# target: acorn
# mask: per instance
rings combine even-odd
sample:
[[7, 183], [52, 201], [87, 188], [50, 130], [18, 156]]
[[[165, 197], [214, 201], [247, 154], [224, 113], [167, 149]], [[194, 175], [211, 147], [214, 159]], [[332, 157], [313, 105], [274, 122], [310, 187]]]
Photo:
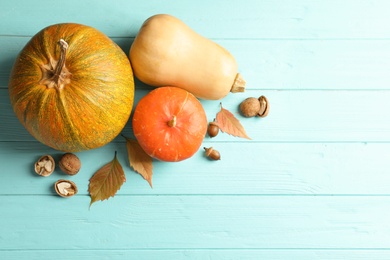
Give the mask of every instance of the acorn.
[[208, 127], [207, 132], [209, 136], [210, 137], [212, 138], [218, 135], [219, 131], [219, 127], [217, 123], [215, 122], [215, 118], [214, 121], [209, 123]]
[[217, 150], [213, 149], [213, 147], [208, 148], [204, 147], [206, 156], [210, 159], [213, 160], [220, 160], [221, 158], [220, 154]]

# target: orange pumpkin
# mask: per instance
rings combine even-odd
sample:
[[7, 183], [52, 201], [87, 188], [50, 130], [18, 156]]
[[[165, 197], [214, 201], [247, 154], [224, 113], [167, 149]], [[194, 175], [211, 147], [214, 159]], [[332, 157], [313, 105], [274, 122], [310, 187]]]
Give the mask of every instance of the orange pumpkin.
[[194, 155], [201, 145], [206, 133], [207, 125], [207, 120], [205, 112], [199, 100], [192, 94], [185, 90], [175, 87], [168, 86], [155, 89], [150, 92], [141, 99], [137, 105], [134, 112], [132, 123], [134, 134], [143, 150], [152, 157], [162, 161], [176, 162], [189, 158]]
[[108, 37], [94, 28], [79, 24], [66, 23], [52, 25], [38, 32], [26, 45], [17, 57], [10, 76], [9, 93], [12, 105], [17, 117], [27, 130], [39, 141], [55, 149], [68, 152], [73, 152], [91, 149], [105, 145], [116, 137], [124, 127], [129, 118], [133, 104], [134, 94], [134, 84], [132, 68], [126, 54]]

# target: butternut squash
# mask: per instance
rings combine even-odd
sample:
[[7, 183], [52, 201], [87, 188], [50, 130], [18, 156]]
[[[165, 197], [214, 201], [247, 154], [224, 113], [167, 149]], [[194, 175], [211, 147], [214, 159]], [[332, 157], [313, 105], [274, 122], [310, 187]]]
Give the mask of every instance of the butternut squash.
[[225, 49], [216, 43], [198, 34], [183, 22], [177, 18], [166, 14], [157, 14], [147, 19], [141, 27], [130, 49], [129, 56], [134, 74], [139, 80], [151, 86], [157, 87], [166, 86], [175, 86], [186, 90], [199, 98], [210, 100], [217, 100], [223, 98], [230, 92], [243, 92], [245, 89], [245, 82], [237, 71], [238, 67], [235, 58]]

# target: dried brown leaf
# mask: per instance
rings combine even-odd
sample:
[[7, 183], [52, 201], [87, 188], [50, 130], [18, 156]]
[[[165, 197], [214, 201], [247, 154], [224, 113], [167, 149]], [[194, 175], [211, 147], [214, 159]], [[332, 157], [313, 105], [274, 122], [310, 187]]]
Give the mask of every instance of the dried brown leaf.
[[241, 124], [239, 120], [229, 111], [227, 109], [223, 108], [221, 103], [221, 110], [217, 113], [216, 118], [216, 122], [218, 125], [221, 131], [233, 136], [238, 137], [249, 139], [251, 139], [246, 133], [246, 132], [244, 128]]
[[149, 183], [150, 187], [152, 187], [152, 182], [153, 168], [152, 159], [142, 148], [139, 144], [138, 141], [130, 138], [125, 137], [126, 141], [126, 144], [130, 166], [131, 167], [138, 173]]
[[91, 198], [90, 206], [95, 202], [99, 200], [104, 200], [114, 196], [119, 189], [126, 180], [126, 178], [122, 167], [120, 163], [117, 159], [117, 152], [115, 152], [114, 159], [110, 162], [105, 165], [101, 168], [91, 177], [88, 190], [90, 194]]

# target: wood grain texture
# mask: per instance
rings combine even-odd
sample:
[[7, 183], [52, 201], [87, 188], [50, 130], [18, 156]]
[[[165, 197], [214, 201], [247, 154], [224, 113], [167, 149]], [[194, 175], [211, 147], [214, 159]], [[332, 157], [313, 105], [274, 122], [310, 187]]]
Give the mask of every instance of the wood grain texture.
[[[374, 259], [390, 259], [390, 226], [388, 222], [390, 211], [390, 159], [390, 122], [387, 115], [390, 110], [390, 25], [388, 13], [390, 1], [384, 0], [363, 1], [349, 0], [310, 1], [303, 0], [193, 1], [151, 1], [119, 0], [114, 3], [102, 0], [68, 1], [64, 2], [15, 0], [0, 2], [0, 70], [0, 251], [0, 259], [243, 259]], [[10, 104], [7, 87], [11, 68], [18, 53], [32, 36], [47, 25], [63, 22], [77, 22], [92, 26], [108, 35], [127, 53], [143, 21], [156, 13], [169, 13], [181, 19], [197, 32], [223, 46], [234, 55], [247, 82], [247, 92], [240, 94], [231, 94], [220, 101], [201, 101], [209, 120], [213, 120], [221, 104], [236, 115], [252, 140], [245, 140], [220, 133], [216, 138], [204, 138], [203, 146], [212, 146], [221, 152], [222, 161], [208, 161], [201, 148], [191, 159], [177, 163], [154, 162], [153, 188], [130, 168], [124, 139], [120, 136], [103, 148], [77, 153], [82, 162], [81, 172], [74, 176], [67, 176], [58, 169], [49, 177], [39, 177], [33, 171], [33, 164], [42, 154], [51, 154], [58, 160], [62, 153], [44, 146], [33, 139], [17, 120]], [[93, 204], [89, 209], [88, 182], [93, 173], [112, 159], [116, 150], [127, 179], [114, 198]], [[266, 95], [272, 108], [267, 118], [243, 118], [238, 111], [238, 105], [245, 97]], [[64, 199], [56, 195], [52, 186], [59, 178], [68, 178], [77, 184], [80, 192], [72, 198]], [[136, 80], [136, 103], [152, 88]], [[130, 120], [122, 133], [129, 137], [133, 136]]]
[[174, 249], [152, 250], [137, 249], [135, 250], [57, 250], [53, 251], [43, 250], [11, 250], [1, 251], [1, 255], [5, 258], [10, 260], [29, 259], [49, 259], [55, 257], [60, 260], [77, 259], [95, 259], [116, 260], [127, 259], [150, 260], [173, 259], [195, 259], [199, 260], [210, 259], [216, 259], [231, 260], [240, 259], [244, 260], [263, 259], [281, 260], [288, 259], [313, 260], [313, 259], [352, 260], [364, 260], [369, 259], [384, 260], [388, 260], [390, 254], [387, 250], [381, 249], [376, 250], [366, 249], [356, 249], [358, 250], [348, 249], [343, 250], [337, 249], [242, 249]]
[[12, 21], [0, 29], [0, 35], [31, 35], [51, 23], [66, 22], [78, 22], [98, 28], [111, 37], [135, 36], [142, 22], [150, 16], [157, 13], [170, 13], [185, 21], [196, 31], [209, 38], [248, 38], [252, 39], [263, 38], [316, 38], [332, 38], [355, 38], [390, 38], [390, 26], [387, 22], [390, 3], [386, 0], [364, 1], [348, 0], [340, 1], [336, 0], [320, 1], [302, 0], [298, 1], [280, 0], [248, 0], [244, 2], [236, 0], [232, 0], [228, 2], [221, 0], [210, 2], [205, 0], [195, 1], [162, 1], [154, 0], [145, 2], [121, 0], [117, 0], [115, 5], [103, 0], [69, 1], [56, 4], [49, 0], [40, 0], [39, 11], [33, 12], [39, 7], [33, 2], [21, 0], [10, 1], [1, 1], [0, 6], [3, 21]]
[[[61, 178], [68, 178], [78, 185], [80, 195], [88, 195], [89, 178], [102, 166], [112, 160], [116, 150], [119, 161], [123, 167], [127, 180], [117, 193], [121, 195], [225, 195], [320, 195], [389, 195], [390, 178], [388, 178], [388, 170], [390, 166], [390, 161], [383, 162], [383, 154], [390, 154], [389, 144], [377, 143], [259, 143], [252, 142], [242, 143], [234, 142], [210, 143], [204, 144], [211, 146], [220, 151], [222, 159], [216, 162], [207, 160], [204, 156], [202, 148], [191, 159], [176, 163], [167, 163], [154, 161], [153, 190], [146, 181], [129, 166], [125, 143], [112, 143], [96, 150], [77, 153], [82, 162], [82, 168], [77, 175], [70, 177], [61, 172], [59, 168], [49, 177], [38, 176], [33, 170], [34, 162], [43, 154], [49, 153], [58, 161], [62, 153], [47, 148], [34, 142], [20, 143], [10, 142], [2, 144], [2, 149], [0, 153], [4, 173], [0, 185], [0, 195], [54, 195], [54, 182]], [[17, 154], [18, 162], [13, 158]], [[8, 160], [13, 163], [7, 165]]]
[[[390, 200], [389, 196], [366, 197], [344, 196], [309, 197], [291, 196], [207, 196], [118, 196], [104, 203], [95, 204], [88, 210], [89, 196], [78, 196], [67, 199], [45, 195], [41, 196], [2, 196], [0, 203], [1, 208], [8, 208], [2, 214], [2, 220], [8, 224], [0, 226], [1, 236], [1, 246], [3, 250], [15, 250], [19, 249], [42, 250], [49, 248], [58, 250], [99, 249], [111, 250], [138, 249], [200, 249], [304, 249], [354, 249], [358, 248], [373, 249], [388, 248], [390, 244], [390, 226], [387, 221], [390, 216]], [[34, 220], [26, 223], [26, 218]], [[34, 204], [34, 210], [29, 206]], [[40, 235], [38, 240], [36, 231]]]

